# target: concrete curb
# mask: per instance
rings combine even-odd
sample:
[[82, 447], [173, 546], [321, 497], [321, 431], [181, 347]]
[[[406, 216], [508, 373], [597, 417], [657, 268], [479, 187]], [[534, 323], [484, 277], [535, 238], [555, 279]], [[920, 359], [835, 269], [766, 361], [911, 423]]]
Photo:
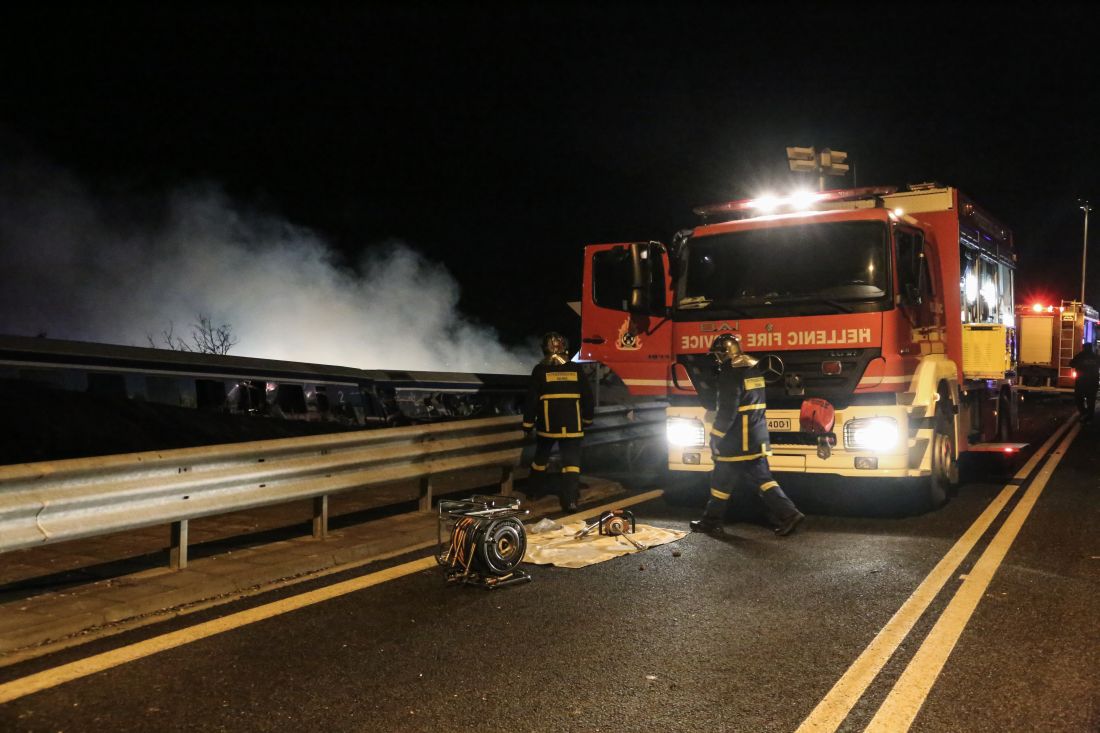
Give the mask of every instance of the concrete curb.
[[[438, 519], [434, 513], [411, 513], [372, 521], [331, 532], [325, 541], [306, 536], [193, 560], [187, 568], [177, 571], [159, 567], [59, 591], [51, 591], [0, 605], [0, 667], [174, 616], [185, 614], [282, 586], [309, 580], [406, 553], [435, 551]], [[584, 476], [581, 505], [596, 505], [626, 492], [619, 482]], [[561, 512], [556, 496], [522, 503], [533, 519]]]

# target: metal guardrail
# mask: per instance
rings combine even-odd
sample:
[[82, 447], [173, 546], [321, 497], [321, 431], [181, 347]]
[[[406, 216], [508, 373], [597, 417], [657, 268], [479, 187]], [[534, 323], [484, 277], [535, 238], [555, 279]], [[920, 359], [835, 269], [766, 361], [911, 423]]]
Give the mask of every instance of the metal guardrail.
[[[328, 530], [328, 497], [333, 494], [413, 480], [420, 482], [420, 509], [431, 510], [433, 476], [473, 469], [501, 468], [501, 493], [511, 493], [514, 471], [520, 461], [524, 440], [519, 415], [428, 425], [130, 454], [0, 466], [0, 552], [166, 524], [171, 524], [170, 558], [172, 567], [181, 568], [187, 565], [188, 520], [305, 499], [313, 499], [313, 535], [324, 539]], [[585, 440], [588, 447], [655, 437], [664, 431], [664, 404], [600, 408]]]
[[660, 438], [661, 447], [657, 454], [660, 464], [667, 466], [666, 427], [665, 402], [655, 403], [644, 403], [631, 406], [610, 406], [597, 408], [596, 419], [593, 425], [586, 427], [586, 434], [581, 448], [584, 452], [614, 444], [625, 445], [625, 451], [621, 457], [624, 469], [633, 472], [639, 459], [644, 452], [652, 448], [645, 443]]

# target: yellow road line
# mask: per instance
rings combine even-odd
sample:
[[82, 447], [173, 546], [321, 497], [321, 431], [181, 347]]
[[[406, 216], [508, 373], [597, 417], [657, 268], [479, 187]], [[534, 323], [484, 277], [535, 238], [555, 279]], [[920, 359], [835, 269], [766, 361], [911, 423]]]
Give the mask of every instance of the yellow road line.
[[[0, 705], [37, 692], [199, 640], [367, 588], [437, 566], [434, 555], [359, 577], [262, 605], [79, 660], [5, 683], [0, 685]], [[656, 490], [637, 495], [612, 504], [606, 504], [563, 518], [562, 522], [572, 521], [611, 509], [632, 505], [660, 497], [664, 491]]]
[[363, 589], [436, 566], [434, 555], [360, 577], [263, 605], [70, 663], [0, 685], [0, 704], [83, 677], [243, 626]]
[[1068, 419], [1040, 448], [1015, 475], [1013, 482], [1005, 485], [998, 495], [944, 556], [801, 724], [795, 733], [822, 733], [836, 731], [931, 603], [1019, 488], [1015, 482], [1024, 480], [1074, 422]]
[[[66, 649], [96, 641], [147, 626], [182, 617], [276, 590], [308, 582], [339, 573], [344, 573], [362, 566], [377, 563], [399, 556], [436, 546], [437, 539], [406, 546], [398, 550], [388, 551], [366, 558], [322, 569], [307, 575], [284, 579], [268, 584], [239, 591], [231, 598], [222, 597], [206, 600], [181, 608], [169, 610], [163, 613], [135, 618], [79, 636], [65, 638], [36, 647], [20, 650], [0, 658], [0, 669], [32, 659], [42, 657]], [[147, 571], [142, 571], [129, 576], [135, 578], [144, 578], [153, 576]]]
[[658, 498], [662, 496], [664, 492], [663, 490], [654, 490], [629, 497], [622, 500], [583, 510], [571, 515], [565, 516], [556, 521], [562, 524], [566, 524], [597, 515], [609, 510], [631, 506]]
[[867, 733], [901, 733], [909, 729], [994, 576], [1057, 466], [1082, 427], [1078, 423], [1053, 454], [1019, 501], [980, 557], [902, 674], [866, 729]]

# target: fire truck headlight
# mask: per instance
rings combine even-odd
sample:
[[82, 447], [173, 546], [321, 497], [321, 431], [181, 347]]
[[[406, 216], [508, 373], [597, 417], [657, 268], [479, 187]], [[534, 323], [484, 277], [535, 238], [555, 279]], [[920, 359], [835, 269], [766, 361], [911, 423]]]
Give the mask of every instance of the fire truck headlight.
[[703, 423], [699, 419], [669, 418], [666, 424], [666, 433], [668, 441], [673, 445], [682, 447], [701, 446], [705, 444], [705, 431]]
[[887, 451], [897, 447], [899, 440], [899, 432], [896, 420], [888, 417], [876, 417], [852, 419], [844, 424], [844, 439], [846, 448], [852, 450], [869, 450], [878, 452]]

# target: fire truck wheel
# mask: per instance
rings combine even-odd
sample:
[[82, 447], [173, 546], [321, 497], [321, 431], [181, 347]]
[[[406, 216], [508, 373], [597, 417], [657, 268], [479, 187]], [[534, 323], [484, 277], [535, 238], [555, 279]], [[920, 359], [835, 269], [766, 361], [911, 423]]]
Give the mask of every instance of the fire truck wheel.
[[927, 499], [931, 508], [938, 508], [947, 502], [948, 493], [959, 483], [959, 467], [956, 453], [954, 424], [948, 411], [949, 400], [940, 400], [941, 407], [937, 409], [936, 421], [932, 440], [931, 473], [927, 486]]

